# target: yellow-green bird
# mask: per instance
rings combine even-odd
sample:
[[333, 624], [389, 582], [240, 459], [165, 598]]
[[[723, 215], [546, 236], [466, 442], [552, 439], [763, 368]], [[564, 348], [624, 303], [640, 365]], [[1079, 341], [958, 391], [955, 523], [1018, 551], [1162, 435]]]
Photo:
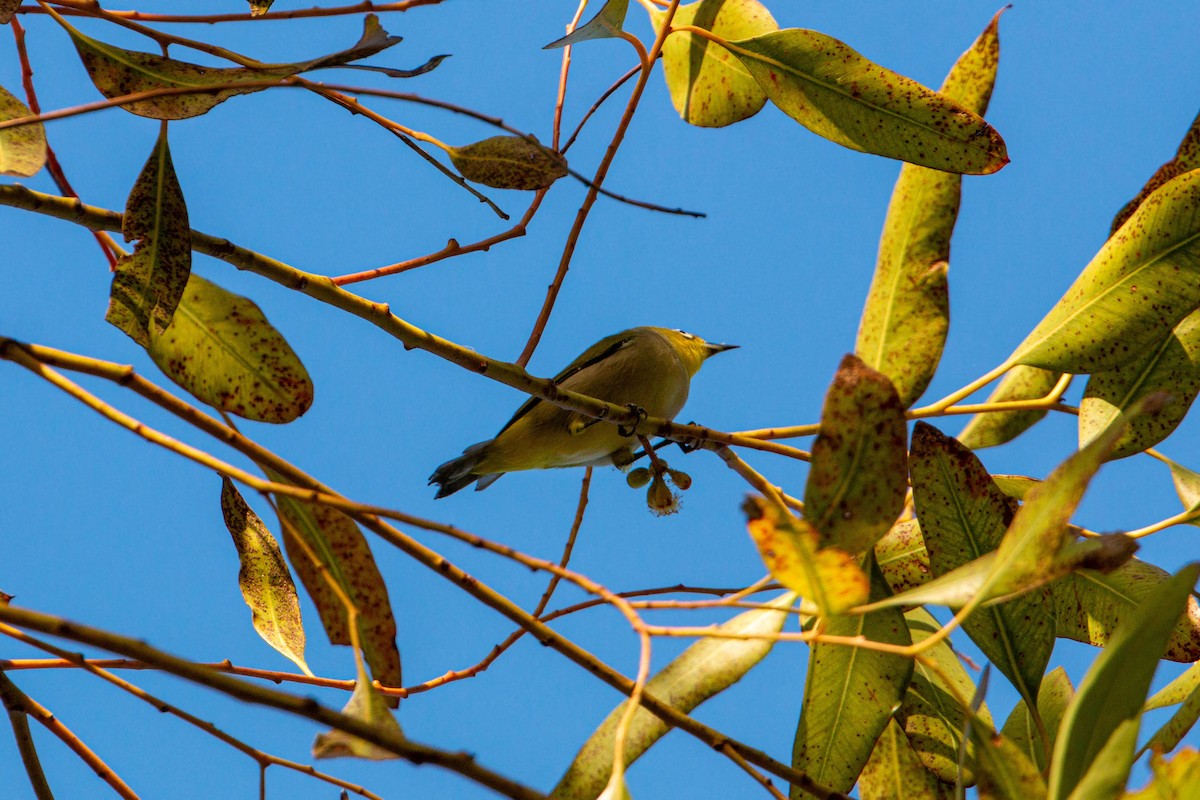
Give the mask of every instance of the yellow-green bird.
[[[638, 327], [606, 337], [585, 351], [553, 379], [562, 388], [617, 404], [637, 406], [651, 416], [670, 419], [682, 409], [688, 396], [690, 381], [708, 357], [737, 346], [709, 343], [687, 332], [655, 327]], [[535, 396], [522, 405], [495, 438], [469, 446], [462, 455], [437, 467], [428, 483], [438, 485], [437, 498], [445, 497], [477, 481], [476, 491], [485, 489], [508, 471], [611, 464], [615, 454], [630, 454], [636, 441], [619, 433], [617, 426], [560, 408]]]

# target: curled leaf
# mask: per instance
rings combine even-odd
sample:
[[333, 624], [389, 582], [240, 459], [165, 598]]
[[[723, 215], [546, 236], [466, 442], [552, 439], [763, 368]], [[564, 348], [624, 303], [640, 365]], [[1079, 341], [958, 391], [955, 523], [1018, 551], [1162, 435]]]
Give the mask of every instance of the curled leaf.
[[535, 190], [547, 188], [567, 173], [567, 162], [561, 155], [531, 140], [517, 136], [496, 136], [466, 146], [450, 148], [447, 155], [465, 179], [495, 188], [523, 190]]
[[[0, 130], [0, 174], [19, 177], [29, 177], [34, 175], [44, 166], [47, 156], [47, 148], [44, 125], [39, 122], [31, 124]], [[32, 112], [22, 101], [0, 86], [0, 122], [32, 116]]]
[[627, 13], [629, 0], [607, 0], [595, 17], [569, 34], [544, 46], [543, 49], [555, 49], [575, 44], [582, 41], [604, 38], [612, 38], [620, 36]]

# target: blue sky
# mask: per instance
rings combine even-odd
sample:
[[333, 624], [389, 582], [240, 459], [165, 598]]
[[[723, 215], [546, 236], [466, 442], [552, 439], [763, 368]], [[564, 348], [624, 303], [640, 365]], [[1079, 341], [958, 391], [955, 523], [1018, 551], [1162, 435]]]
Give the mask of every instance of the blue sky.
[[[639, 324], [677, 327], [742, 348], [712, 360], [696, 378], [683, 418], [726, 430], [815, 422], [834, 367], [853, 343], [897, 162], [851, 152], [811, 135], [771, 106], [745, 123], [713, 131], [679, 122], [659, 74], [653, 78], [605, 186], [641, 199], [708, 212], [704, 220], [656, 214], [601, 199], [590, 218], [531, 372], [550, 376], [596, 338]], [[950, 264], [952, 328], [941, 368], [925, 397], [938, 398], [1001, 363], [1104, 242], [1112, 216], [1175, 149], [1200, 101], [1192, 3], [1023, 3], [1002, 17], [1000, 73], [988, 117], [1004, 136], [1013, 162], [995, 176], [968, 178]], [[0, 586], [26, 606], [128, 633], [179, 655], [286, 670], [290, 665], [258, 640], [236, 585], [237, 559], [218, 510], [219, 478], [115, 427], [11, 363], [0, 368], [0, 502], [6, 508]], [[246, 424], [247, 433], [352, 498], [435, 519], [556, 559], [574, 513], [581, 471], [511, 474], [482, 494], [465, 492], [435, 503], [426, 479], [433, 467], [499, 428], [524, 397], [515, 391], [392, 340], [364, 322], [210, 258], [196, 257], [195, 271], [255, 300], [301, 355], [317, 386], [311, 412], [287, 427]], [[171, 146], [193, 226], [313, 272], [336, 276], [493, 235], [507, 226], [380, 129], [298, 89], [234, 98], [205, 116], [171, 125]], [[472, 752], [487, 766], [546, 790], [620, 696], [562, 658], [526, 639], [481, 676], [406, 700], [400, 718], [413, 739]], [[440, 52], [454, 55], [432, 74], [404, 82], [358, 72], [321, 73], [313, 78], [417, 92], [493, 114], [548, 141], [560, 54], [539, 49], [560, 34], [574, 3], [448, 2], [382, 19], [404, 42], [371, 62], [409, 68]], [[677, 516], [655, 519], [614, 469], [598, 470], [573, 567], [617, 590], [666, 585], [740, 586], [763, 573], [737, 507], [748, 487], [709, 453], [668, 456], [696, 480]], [[500, 359], [521, 352], [585, 188], [563, 179], [551, 192], [524, 239], [357, 287], [411, 323]], [[85, 676], [61, 671], [13, 675], [20, 687], [59, 715], [145, 797], [253, 796], [257, 770], [247, 758]], [[72, 225], [0, 208], [7, 271], [0, 334], [128, 364], [157, 381], [161, 377], [135, 343], [103, 321], [110, 275], [90, 235]], [[997, 10], [996, 4], [962, 0], [907, 4], [775, 1], [768, 5], [782, 26], [813, 28], [844, 40], [869, 58], [934, 87]], [[373, 543], [398, 619], [407, 683], [475, 664], [512, 625], [382, 543]], [[85, 202], [119, 210], [159, 131], [156, 122], [113, 110], [48, 125], [49, 140]], [[780, 646], [748, 679], [696, 712], [702, 720], [787, 761], [802, 691], [805, 649]], [[751, 797], [762, 790], [695, 740], [675, 732], [630, 771], [634, 797]], [[1165, 467], [1141, 456], [1105, 467], [1075, 520], [1102, 532], [1140, 527], [1180, 510]], [[146, 672], [126, 676], [268, 751], [303, 761], [317, 727]], [[359, 19], [173, 27], [267, 61], [294, 61], [344, 48], [359, 37]], [[63, 32], [44, 15], [23, 15], [42, 105], [47, 111], [97, 99]], [[431, 767], [343, 762], [323, 765], [388, 797], [489, 797], [491, 793]], [[1013, 445], [980, 454], [992, 472], [1044, 475], [1076, 447], [1074, 419], [1051, 418]], [[566, 111], [568, 129], [634, 58], [628, 44], [603, 40], [576, 48]], [[430, 533], [413, 535], [528, 608], [543, 591], [544, 578]], [[635, 670], [637, 643], [614, 612], [598, 609], [563, 620], [560, 629], [619, 669]], [[414, 105], [374, 100], [372, 108], [456, 145], [493, 135], [485, 124]], [[101, 797], [106, 789], [69, 752], [39, 731], [42, 760], [60, 797]], [[590, 174], [606, 147], [628, 93], [623, 90], [598, 112], [568, 156], [574, 169]], [[1195, 529], [1181, 526], [1145, 540], [1141, 557], [1173, 571], [1196, 554]], [[86, 380], [88, 388], [149, 424], [208, 448], [211, 444], [117, 387]], [[352, 677], [350, 652], [326, 645], [308, 604], [309, 664], [321, 675]], [[335, 797], [331, 787], [272, 768], [269, 797]], [[746, 460], [798, 495], [806, 472], [799, 463], [751, 452]], [[1196, 469], [1200, 429], [1191, 418], [1160, 449]], [[30, 798], [11, 738], [0, 735], [0, 784]], [[1062, 641], [1052, 657], [1078, 682], [1097, 650]], [[20, 94], [20, 75], [10, 36], [0, 37], [0, 85]], [[1016, 697], [995, 675], [988, 703], [1003, 720]], [[136, 49], [154, 46], [94, 24], [84, 32]], [[488, 192], [514, 218], [526, 208], [528, 194]], [[170, 10], [208, 12], [242, 6], [178, 0]], [[628, 29], [647, 36], [646, 16], [634, 3]], [[656, 641], [656, 668], [684, 644]], [[5, 642], [0, 657], [28, 657], [31, 652]], [[25, 185], [54, 193], [44, 172]], [[662, 622], [694, 623], [695, 616], [664, 614]], [[564, 586], [552, 606], [581, 597]], [[934, 421], [951, 435], [966, 421]], [[338, 693], [314, 693], [340, 707]]]

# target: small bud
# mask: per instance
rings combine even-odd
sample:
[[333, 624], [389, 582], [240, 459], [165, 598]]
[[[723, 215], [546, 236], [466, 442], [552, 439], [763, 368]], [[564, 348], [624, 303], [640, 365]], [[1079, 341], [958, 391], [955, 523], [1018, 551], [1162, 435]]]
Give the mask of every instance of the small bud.
[[653, 513], [659, 516], [663, 516], [675, 513], [679, 510], [679, 497], [672, 492], [660, 475], [655, 475], [647, 494], [647, 505]]
[[627, 475], [626, 480], [630, 488], [638, 489], [648, 484], [651, 478], [649, 469], [642, 467], [633, 470]]
[[531, 140], [518, 136], [496, 136], [466, 146], [449, 148], [448, 154], [453, 164], [467, 180], [501, 189], [534, 190], [547, 188], [557, 180], [567, 174], [567, 162], [560, 154]]
[[680, 470], [670, 469], [666, 472], [677, 488], [683, 491], [687, 491], [692, 486], [692, 478], [687, 473]]

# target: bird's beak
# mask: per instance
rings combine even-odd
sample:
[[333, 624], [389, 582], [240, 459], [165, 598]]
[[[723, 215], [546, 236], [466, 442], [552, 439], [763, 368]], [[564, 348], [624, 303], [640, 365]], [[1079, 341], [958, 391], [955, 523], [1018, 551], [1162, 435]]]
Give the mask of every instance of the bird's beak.
[[707, 351], [706, 358], [725, 351], [739, 348], [739, 345], [727, 344], [709, 343], [705, 342], [708, 353]]

